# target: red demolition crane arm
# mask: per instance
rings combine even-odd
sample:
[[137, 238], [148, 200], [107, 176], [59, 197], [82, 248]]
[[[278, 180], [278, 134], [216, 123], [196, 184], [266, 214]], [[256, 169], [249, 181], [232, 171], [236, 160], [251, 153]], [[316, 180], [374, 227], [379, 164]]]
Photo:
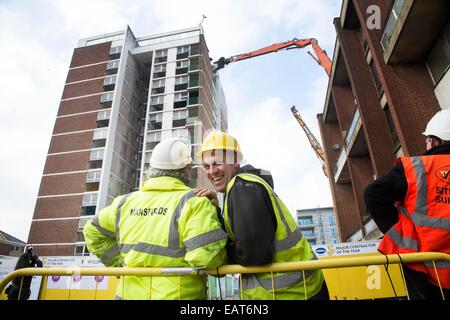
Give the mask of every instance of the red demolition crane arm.
[[250, 52], [242, 54], [232, 56], [228, 58], [221, 57], [221, 58], [213, 63], [213, 70], [217, 71], [225, 67], [229, 63], [243, 60], [263, 55], [285, 49], [287, 50], [299, 48], [303, 48], [309, 45], [311, 45], [316, 55], [315, 57], [311, 52], [307, 51], [313, 59], [320, 65], [325, 69], [326, 73], [330, 76], [332, 63], [327, 55], [325, 50], [322, 50], [318, 44], [317, 40], [313, 38], [305, 39], [298, 39], [294, 38], [294, 39], [286, 42], [278, 43]]

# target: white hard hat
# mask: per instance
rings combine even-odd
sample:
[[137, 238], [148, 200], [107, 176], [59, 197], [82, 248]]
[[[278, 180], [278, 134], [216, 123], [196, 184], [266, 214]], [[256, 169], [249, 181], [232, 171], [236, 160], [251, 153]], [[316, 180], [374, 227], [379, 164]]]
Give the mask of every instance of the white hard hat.
[[450, 140], [450, 109], [441, 110], [434, 115], [428, 123], [425, 132], [423, 132], [423, 135], [428, 136], [432, 135], [446, 141]]
[[154, 149], [150, 161], [150, 166], [155, 169], [172, 170], [182, 169], [188, 165], [193, 163], [191, 155], [191, 151], [189, 143], [186, 139], [174, 138], [169, 138], [171, 139], [166, 139], [157, 144]]

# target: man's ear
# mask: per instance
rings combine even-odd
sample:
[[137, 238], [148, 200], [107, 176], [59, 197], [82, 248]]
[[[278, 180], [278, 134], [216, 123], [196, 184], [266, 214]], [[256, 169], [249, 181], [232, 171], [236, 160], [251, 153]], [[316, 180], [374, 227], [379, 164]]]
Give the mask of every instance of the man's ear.
[[438, 140], [434, 139], [432, 141], [432, 146], [433, 148], [439, 146], [440, 144], [440, 142]]

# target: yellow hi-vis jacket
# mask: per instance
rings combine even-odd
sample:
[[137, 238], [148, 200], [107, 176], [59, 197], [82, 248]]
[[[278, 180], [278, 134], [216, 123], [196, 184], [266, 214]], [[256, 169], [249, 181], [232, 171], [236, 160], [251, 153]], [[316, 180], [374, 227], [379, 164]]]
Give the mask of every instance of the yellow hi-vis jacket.
[[[321, 270], [305, 270], [305, 271], [273, 273], [273, 283], [271, 273], [263, 273], [243, 275], [242, 282], [242, 295], [243, 299], [261, 300], [270, 300], [274, 298], [278, 300], [305, 300], [310, 298], [321, 290], [324, 278]], [[288, 209], [266, 181], [256, 175], [247, 173], [239, 173], [228, 183], [226, 193], [228, 194], [232, 188], [237, 177], [251, 182], [255, 182], [262, 185], [267, 191], [270, 197], [277, 223], [277, 228], [275, 232], [273, 263], [296, 261], [305, 261], [317, 259], [311, 249], [309, 244], [302, 234]], [[234, 241], [234, 234], [228, 210], [227, 198], [224, 199], [224, 220], [226, 229], [231, 241]], [[245, 215], [245, 212], [234, 212], [235, 219], [240, 215]]]
[[[226, 262], [226, 253], [225, 248], [227, 236], [218, 219], [216, 209], [206, 197], [197, 197], [190, 188], [184, 185], [179, 179], [168, 177], [159, 177], [146, 180], [142, 190], [117, 198], [87, 223], [83, 230], [87, 247], [94, 254], [107, 266], [150, 267], [177, 267], [214, 268]], [[140, 277], [132, 276], [121, 277], [116, 293], [118, 299], [150, 299], [154, 300], [171, 299], [206, 299], [206, 276], [171, 276]]]

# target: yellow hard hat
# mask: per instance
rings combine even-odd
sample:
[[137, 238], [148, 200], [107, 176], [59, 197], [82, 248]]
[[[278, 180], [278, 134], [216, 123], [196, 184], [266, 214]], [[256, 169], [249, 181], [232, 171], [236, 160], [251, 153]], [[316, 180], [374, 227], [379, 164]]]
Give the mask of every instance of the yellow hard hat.
[[202, 158], [202, 154], [207, 151], [218, 150], [235, 151], [237, 154], [239, 160], [242, 160], [243, 156], [238, 142], [234, 137], [224, 132], [216, 130], [209, 133], [207, 137], [204, 140], [200, 149], [196, 154], [197, 158]]

